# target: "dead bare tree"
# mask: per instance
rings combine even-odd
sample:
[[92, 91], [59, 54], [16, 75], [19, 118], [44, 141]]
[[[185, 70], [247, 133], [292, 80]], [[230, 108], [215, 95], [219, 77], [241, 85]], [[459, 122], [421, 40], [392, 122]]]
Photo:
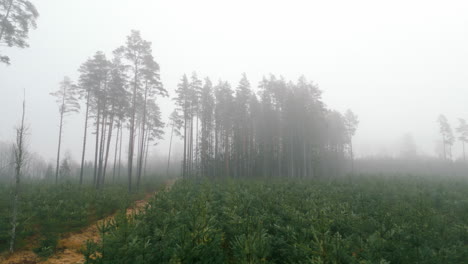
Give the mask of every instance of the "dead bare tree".
[[18, 212], [18, 205], [20, 186], [20, 181], [23, 165], [24, 167], [26, 153], [25, 148], [25, 140], [27, 129], [24, 124], [25, 114], [25, 99], [23, 99], [22, 112], [22, 117], [20, 126], [16, 130], [16, 142], [13, 147], [14, 156], [15, 174], [15, 183], [13, 193], [12, 218], [11, 226], [12, 225], [10, 245], [10, 252], [12, 253], [14, 252], [14, 248], [16, 236], [16, 232]]

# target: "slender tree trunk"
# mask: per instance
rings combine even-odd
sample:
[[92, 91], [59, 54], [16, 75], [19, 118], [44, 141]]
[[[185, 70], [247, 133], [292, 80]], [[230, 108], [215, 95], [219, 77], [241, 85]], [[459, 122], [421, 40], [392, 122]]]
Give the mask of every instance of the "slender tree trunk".
[[12, 254], [14, 251], [16, 236], [17, 219], [18, 211], [18, 204], [20, 188], [20, 183], [21, 171], [24, 161], [25, 150], [24, 149], [24, 143], [25, 131], [26, 129], [24, 125], [25, 113], [25, 98], [23, 101], [22, 113], [21, 126], [16, 131], [17, 136], [16, 140], [15, 155], [15, 185], [13, 193], [12, 216], [12, 220], [11, 225], [12, 223], [10, 246], [9, 250]]
[[85, 122], [84, 135], [83, 139], [82, 156], [81, 160], [80, 177], [80, 185], [82, 185], [83, 180], [84, 166], [84, 162], [86, 146], [87, 133], [89, 109], [89, 105], [90, 93], [88, 90], [87, 94], [86, 105]]
[[209, 141], [208, 149], [207, 168], [207, 172], [210, 167], [213, 169], [210, 169], [208, 173], [209, 173], [211, 177], [215, 177], [215, 168], [214, 163], [215, 165], [214, 158], [214, 134], [211, 134], [215, 131], [212, 131], [212, 128], [211, 125], [208, 131], [208, 135]]
[[146, 123], [147, 107], [147, 102], [148, 86], [146, 83], [145, 88], [144, 102], [143, 109], [143, 118], [141, 126], [140, 140], [141, 140], [140, 144], [138, 164], [137, 171], [137, 189], [139, 189], [140, 185], [142, 171], [144, 154], [145, 132], [146, 126], [145, 128]]
[[58, 183], [58, 179], [60, 162], [60, 155], [61, 143], [62, 133], [63, 123], [63, 119], [65, 108], [65, 89], [64, 87], [63, 93], [62, 104], [60, 110], [60, 121], [59, 132], [58, 143], [57, 158], [56, 165], [55, 178], [56, 178], [55, 182], [56, 184]]
[[282, 176], [283, 165], [282, 162], [283, 162], [282, 157], [282, 149], [281, 136], [280, 136], [277, 147], [278, 147], [277, 153], [278, 157], [277, 156], [278, 167], [278, 171], [277, 175], [278, 177]]
[[166, 174], [168, 177], [169, 173], [170, 162], [171, 154], [172, 143], [174, 128], [174, 123], [173, 121], [172, 126], [170, 140], [170, 142], [168, 154], [168, 158]]
[[183, 178], [185, 179], [187, 176], [187, 167], [186, 169], [187, 161], [187, 119], [184, 113], [184, 145], [183, 162]]
[[229, 159], [229, 148], [228, 143], [229, 145], [228, 134], [226, 130], [225, 133], [225, 143], [224, 141], [225, 147], [224, 145], [225, 151], [225, 173], [226, 177], [230, 176]]
[[115, 181], [116, 170], [117, 160], [118, 146], [121, 127], [121, 123], [120, 120], [117, 129], [115, 144], [115, 148], [114, 150], [115, 154], [114, 155], [113, 168], [113, 172], [112, 179], [114, 183]]
[[149, 150], [149, 146], [150, 140], [148, 136], [146, 136], [146, 142], [145, 153], [144, 158], [145, 156], [144, 162], [143, 177], [146, 177], [147, 169], [147, 163]]
[[112, 115], [111, 113], [109, 128], [107, 142], [106, 150], [104, 162], [104, 166], [102, 178], [102, 185], [104, 185], [107, 169], [108, 160], [109, 156], [110, 150], [111, 141], [113, 128], [114, 118], [114, 107], [112, 107]]
[[59, 170], [60, 162], [60, 158], [61, 140], [62, 136], [63, 118], [63, 113], [61, 113], [60, 121], [59, 134], [58, 144], [57, 157], [56, 163], [55, 180], [56, 185], [58, 182]]
[[[95, 148], [94, 167], [93, 182], [93, 184], [96, 188], [97, 184], [97, 175], [98, 163], [99, 145], [99, 138], [100, 120], [100, 111], [98, 107], [97, 111], [96, 126], [96, 131]], [[98, 101], [98, 106], [99, 104], [99, 99]]]
[[102, 122], [101, 127], [101, 136], [99, 152], [99, 165], [98, 169], [97, 186], [98, 190], [100, 188], [103, 182], [103, 171], [104, 163], [103, 165], [104, 159], [104, 154], [106, 138], [107, 126], [107, 114], [103, 112]]
[[136, 105], [137, 92], [138, 80], [138, 68], [135, 64], [134, 86], [133, 89], [132, 110], [130, 124], [129, 146], [128, 155], [128, 191], [131, 192], [132, 190], [132, 173], [133, 167], [134, 145], [135, 127]]
[[307, 158], [306, 154], [305, 143], [302, 148], [302, 157], [303, 161], [302, 159], [303, 166], [302, 170], [303, 170], [302, 172], [302, 176], [304, 179], [307, 175]]
[[[137, 124], [136, 126], [137, 126], [136, 130], [137, 130], [135, 137], [136, 145], [136, 164], [135, 168], [136, 170], [136, 174], [135, 176], [137, 180], [138, 178], [139, 171], [139, 167], [141, 156], [141, 151], [142, 147], [141, 143], [142, 139], [142, 128], [141, 124]], [[137, 183], [136, 185], [138, 185]], [[138, 190], [138, 187], [137, 188]]]
[[197, 111], [196, 118], [196, 134], [195, 151], [195, 161], [196, 175], [199, 176], [199, 168], [200, 170], [199, 161], [199, 131], [198, 127], [199, 123], [198, 113]]
[[353, 145], [351, 140], [350, 143], [351, 160], [352, 170], [352, 174], [354, 174], [354, 160]]
[[215, 154], [215, 158], [213, 166], [214, 168], [214, 174], [216, 178], [218, 172], [218, 168], [219, 150], [218, 152], [219, 145], [219, 132], [218, 125], [216, 125], [215, 132], [215, 151], [214, 149]]
[[190, 176], [193, 176], [193, 116], [191, 113], [190, 122], [190, 137], [189, 154], [189, 172]]
[[[122, 150], [123, 134], [123, 128], [121, 127], [120, 132], [120, 138], [119, 149], [119, 153], [118, 170], [118, 179], [120, 179], [121, 173], [121, 158]], [[120, 123], [122, 127], [122, 121], [120, 121]]]

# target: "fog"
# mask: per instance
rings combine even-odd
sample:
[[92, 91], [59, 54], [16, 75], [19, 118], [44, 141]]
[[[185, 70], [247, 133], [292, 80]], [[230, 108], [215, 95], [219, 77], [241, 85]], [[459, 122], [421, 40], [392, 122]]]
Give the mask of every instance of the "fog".
[[468, 160], [468, 47], [468, 1], [402, 0], [386, 1], [364, 0], [240, 0], [236, 1], [214, 0], [0, 0], [0, 263], [40, 263], [52, 261], [72, 263], [465, 263], [468, 255]]
[[[436, 148], [440, 138], [437, 116], [445, 114], [453, 128], [458, 125], [458, 118], [468, 118], [466, 103], [468, 96], [468, 36], [468, 1], [250, 1], [142, 1], [43, 0], [34, 2], [40, 13], [37, 30], [31, 31], [28, 49], [0, 47], [2, 53], [11, 57], [11, 66], [0, 65], [0, 142], [14, 141], [14, 127], [19, 123], [23, 88], [26, 92], [27, 118], [30, 129], [28, 147], [50, 161], [56, 154], [58, 127], [58, 107], [49, 92], [56, 91], [60, 82], [66, 74], [76, 81], [79, 66], [99, 49], [108, 54], [124, 42], [131, 29], [141, 30], [142, 37], [152, 42], [154, 58], [160, 65], [161, 80], [171, 97], [158, 100], [164, 122], [174, 107], [172, 99], [181, 76], [196, 71], [199, 77], [209, 76], [215, 84], [219, 78], [228, 81], [235, 88], [244, 71], [254, 89], [263, 77], [271, 73], [284, 76], [288, 80], [296, 80], [302, 75], [317, 84], [323, 92], [323, 100], [328, 107], [343, 112], [349, 108], [358, 115], [360, 122], [354, 141], [356, 157], [375, 155], [397, 156], [402, 150], [401, 144], [403, 136], [411, 133], [419, 154], [436, 156]], [[62, 149], [78, 161], [81, 148], [83, 113], [68, 116], [65, 123]], [[154, 151], [167, 153], [167, 132], [165, 138]], [[454, 145], [454, 160], [461, 156], [461, 144], [457, 141]], [[176, 152], [180, 153], [180, 143], [175, 146]]]

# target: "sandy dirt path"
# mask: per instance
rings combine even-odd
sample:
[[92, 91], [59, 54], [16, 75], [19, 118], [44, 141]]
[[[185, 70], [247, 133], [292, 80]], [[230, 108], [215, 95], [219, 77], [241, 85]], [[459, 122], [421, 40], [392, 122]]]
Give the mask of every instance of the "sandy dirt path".
[[[86, 243], [86, 241], [91, 240], [98, 242], [100, 238], [97, 226], [105, 221], [109, 221], [113, 219], [114, 215], [112, 215], [100, 220], [95, 223], [85, 228], [78, 232], [66, 234], [59, 240], [57, 247], [57, 252], [55, 253], [46, 260], [42, 260], [30, 249], [20, 250], [11, 255], [6, 259], [2, 260], [0, 257], [0, 263], [5, 264], [80, 264], [84, 263], [84, 256], [79, 252]], [[138, 212], [144, 208], [148, 202], [156, 193], [149, 194], [142, 200], [136, 201], [133, 206], [127, 209], [126, 214], [129, 215]], [[165, 189], [168, 190], [176, 180], [169, 180], [166, 184]]]

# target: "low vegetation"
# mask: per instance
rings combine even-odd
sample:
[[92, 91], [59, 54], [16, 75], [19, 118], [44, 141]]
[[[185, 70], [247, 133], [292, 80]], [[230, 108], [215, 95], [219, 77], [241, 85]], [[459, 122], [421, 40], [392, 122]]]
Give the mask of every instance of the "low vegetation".
[[100, 227], [102, 234], [102, 243], [89, 243], [84, 253], [88, 263], [320, 263], [462, 263], [468, 259], [468, 193], [468, 181], [462, 178], [440, 179], [411, 176], [405, 177], [363, 177], [331, 180], [288, 180], [284, 181], [228, 180], [219, 181], [193, 180], [178, 181], [170, 191], [160, 194], [149, 203], [147, 211], [128, 218], [123, 214]]
[[[40, 256], [45, 257], [51, 255], [56, 249], [57, 243], [61, 235], [65, 233], [76, 231], [95, 222], [95, 221], [122, 209], [129, 207], [133, 201], [143, 198], [145, 193], [152, 192], [162, 184], [156, 182], [146, 183], [145, 188], [137, 192], [128, 193], [126, 184], [109, 184], [100, 191], [91, 186], [64, 183], [56, 185], [35, 181], [22, 183], [21, 190], [21, 198], [19, 202], [19, 210], [17, 230], [17, 238], [15, 248], [31, 248]], [[11, 190], [7, 185], [0, 185], [0, 241], [0, 252], [6, 251], [10, 242], [11, 216], [11, 202], [9, 198]]]

